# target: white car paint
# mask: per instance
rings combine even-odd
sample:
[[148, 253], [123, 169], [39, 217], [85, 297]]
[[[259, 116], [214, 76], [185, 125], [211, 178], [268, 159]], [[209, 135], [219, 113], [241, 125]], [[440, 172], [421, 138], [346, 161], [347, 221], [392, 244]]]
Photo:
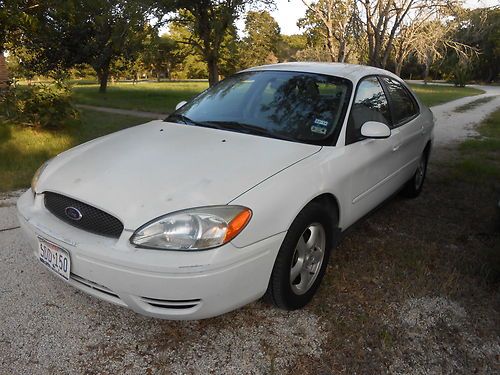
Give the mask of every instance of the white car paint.
[[286, 142], [270, 138], [252, 136], [245, 134], [169, 123], [158, 120], [117, 132], [68, 151], [53, 159], [40, 178], [37, 188], [38, 192], [49, 191], [63, 194], [100, 208], [121, 219], [126, 229], [134, 230], [152, 219], [170, 212], [188, 208], [210, 205], [225, 204], [263, 180], [285, 168], [319, 151], [322, 147], [314, 145]]
[[[337, 201], [339, 213], [339, 229], [344, 230], [398, 190], [415, 172], [419, 158], [427, 144], [432, 141], [433, 120], [431, 112], [419, 102], [420, 116], [396, 129], [386, 139], [367, 139], [345, 146], [346, 117], [336, 145], [320, 146], [298, 143], [233, 132], [154, 121], [97, 139], [65, 152], [53, 159], [40, 177], [35, 194], [29, 189], [18, 201], [19, 220], [36, 252], [38, 235], [52, 241], [71, 253], [72, 273], [79, 276], [68, 281], [73, 285], [95, 296], [146, 315], [170, 319], [200, 319], [224, 313], [259, 298], [265, 293], [275, 259], [287, 230], [298, 213], [313, 199], [326, 193]], [[156, 217], [187, 208], [223, 204], [233, 204], [249, 207], [254, 213], [246, 228], [229, 243], [215, 249], [203, 251], [163, 251], [137, 248], [128, 241], [137, 228]], [[119, 239], [112, 239], [86, 232], [59, 220], [43, 207], [43, 191], [60, 193], [96, 207], [119, 218], [125, 227]], [[257, 67], [249, 70], [275, 70], [313, 72], [347, 78], [356, 86], [361, 78], [374, 73], [400, 79], [385, 70], [355, 65], [315, 63], [290, 63]], [[178, 301], [197, 300], [192, 306], [181, 309], [167, 308], [152, 305], [142, 297], [185, 303]]]

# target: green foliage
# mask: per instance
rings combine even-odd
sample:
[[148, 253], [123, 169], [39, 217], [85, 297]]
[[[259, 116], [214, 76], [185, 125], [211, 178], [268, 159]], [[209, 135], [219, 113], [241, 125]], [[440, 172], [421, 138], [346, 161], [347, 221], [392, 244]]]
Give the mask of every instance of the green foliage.
[[159, 80], [162, 76], [170, 79], [173, 71], [177, 69], [179, 65], [187, 57], [187, 51], [181, 47], [177, 41], [173, 39], [170, 35], [165, 34], [161, 36], [157, 35], [150, 35], [146, 40], [144, 44], [144, 49], [142, 53], [142, 61], [145, 67], [149, 68]]
[[132, 0], [68, 0], [64, 1], [48, 0], [26, 8], [26, 19], [9, 33], [9, 50], [20, 58], [22, 65], [29, 71], [47, 76], [59, 75], [79, 64], [89, 64], [95, 71], [101, 83], [100, 91], [105, 91], [112, 63], [120, 57], [134, 62], [142, 48], [142, 44], [146, 36], [154, 30], [149, 26], [149, 20], [155, 7], [156, 1]]
[[259, 65], [274, 63], [278, 62], [278, 58], [276, 57], [281, 39], [280, 30], [279, 26], [275, 19], [266, 11], [249, 11], [246, 16], [245, 25], [245, 34], [247, 35], [244, 39], [243, 43], [242, 64], [244, 68]]
[[[274, 0], [180, 0], [174, 2], [177, 9], [178, 9], [176, 22], [184, 27], [190, 32], [188, 37], [181, 42], [191, 45], [202, 57], [207, 64], [208, 72], [208, 77], [210, 85], [215, 84], [219, 80], [222, 53], [224, 46], [228, 42], [227, 38], [228, 32], [234, 35], [233, 39], [236, 40], [234, 29], [234, 25], [237, 18], [245, 11], [248, 6], [260, 4], [268, 5], [273, 3]], [[167, 1], [167, 5], [171, 5], [172, 1]]]
[[305, 35], [299, 34], [295, 34], [293, 35], [282, 35], [280, 41], [278, 45], [278, 54], [277, 56], [280, 62], [295, 61], [297, 60], [297, 52], [303, 50], [307, 48], [307, 39]]
[[488, 81], [498, 80], [500, 72], [500, 8], [480, 8], [467, 11], [462, 20], [462, 26], [457, 33], [456, 38], [458, 42], [468, 45], [476, 47], [480, 53], [471, 63], [471, 68], [469, 73], [473, 79]]
[[456, 86], [460, 87], [464, 87], [468, 83], [471, 78], [471, 69], [468, 65], [464, 64], [457, 64], [453, 67], [452, 74], [452, 80], [455, 85]]
[[73, 106], [71, 100], [71, 92], [69, 88], [61, 85], [38, 85], [34, 86], [11, 88], [3, 94], [0, 109], [1, 115], [10, 122], [21, 124], [39, 129], [44, 128], [58, 129], [64, 126], [68, 120], [77, 118], [78, 113]]

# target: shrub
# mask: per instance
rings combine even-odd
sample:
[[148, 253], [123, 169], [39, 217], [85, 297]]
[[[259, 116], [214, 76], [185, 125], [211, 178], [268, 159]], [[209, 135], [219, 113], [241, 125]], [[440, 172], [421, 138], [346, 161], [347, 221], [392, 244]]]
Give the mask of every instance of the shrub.
[[455, 86], [461, 87], [465, 87], [465, 86], [470, 79], [471, 75], [470, 69], [466, 66], [464, 66], [458, 65], [453, 71], [452, 75], [453, 77], [453, 82]]
[[71, 93], [69, 87], [59, 84], [55, 85], [38, 85], [23, 87], [19, 87], [10, 88], [2, 94], [0, 109], [1, 115], [12, 122], [38, 128], [47, 128], [56, 129], [65, 126], [69, 120], [77, 118], [78, 114], [71, 101]]

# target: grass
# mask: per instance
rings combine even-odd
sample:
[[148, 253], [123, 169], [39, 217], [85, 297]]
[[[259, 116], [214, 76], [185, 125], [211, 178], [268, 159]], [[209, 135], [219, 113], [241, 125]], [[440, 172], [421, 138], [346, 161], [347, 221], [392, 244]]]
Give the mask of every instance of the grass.
[[75, 121], [68, 125], [68, 129], [63, 131], [53, 131], [39, 130], [0, 122], [0, 191], [6, 191], [28, 187], [35, 171], [44, 161], [73, 146], [112, 132], [135, 125], [146, 122], [145, 119], [127, 116], [101, 113], [93, 111], [83, 110], [79, 121]]
[[443, 85], [434, 85], [430, 84], [426, 85], [420, 84], [409, 84], [413, 91], [426, 106], [433, 106], [464, 97], [478, 95], [485, 93], [483, 90], [467, 87], [459, 87]]
[[460, 146], [461, 158], [455, 163], [454, 168], [455, 173], [458, 178], [477, 183], [481, 183], [488, 180], [500, 178], [500, 109], [488, 116], [477, 129], [480, 135], [479, 137], [466, 140]]
[[180, 101], [187, 100], [196, 95], [208, 87], [208, 82], [140, 82], [136, 84], [128, 83], [120, 83], [110, 84], [105, 94], [98, 93], [98, 85], [78, 85], [73, 88], [75, 102], [82, 104], [145, 111], [164, 113], [168, 113], [172, 112]]

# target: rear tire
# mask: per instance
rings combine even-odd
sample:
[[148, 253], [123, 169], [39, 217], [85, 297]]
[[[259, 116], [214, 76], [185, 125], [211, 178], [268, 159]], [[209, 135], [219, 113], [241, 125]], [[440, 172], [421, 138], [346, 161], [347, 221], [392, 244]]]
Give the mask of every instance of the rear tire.
[[319, 286], [326, 270], [333, 241], [334, 226], [337, 222], [337, 218], [324, 205], [314, 202], [307, 206], [300, 212], [291, 225], [281, 246], [275, 262], [266, 294], [264, 299], [278, 307], [287, 310], [294, 310], [303, 307], [311, 300]]
[[428, 160], [429, 153], [427, 148], [422, 154], [420, 159], [416, 170], [413, 176], [405, 185], [402, 191], [402, 195], [408, 198], [415, 198], [419, 196], [422, 190], [424, 183], [426, 175]]

